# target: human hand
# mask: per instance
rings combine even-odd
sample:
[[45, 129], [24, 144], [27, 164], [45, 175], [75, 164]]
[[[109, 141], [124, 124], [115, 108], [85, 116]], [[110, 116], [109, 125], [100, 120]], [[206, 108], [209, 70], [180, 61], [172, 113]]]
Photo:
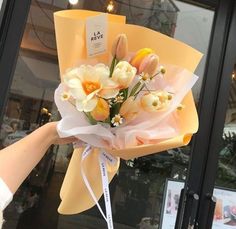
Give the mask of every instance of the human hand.
[[50, 122], [45, 125], [44, 125], [43, 129], [44, 127], [49, 134], [49, 138], [51, 139], [51, 144], [61, 145], [66, 144], [68, 144], [78, 141], [78, 139], [74, 137], [61, 138], [58, 134], [57, 130], [57, 126], [58, 122]]

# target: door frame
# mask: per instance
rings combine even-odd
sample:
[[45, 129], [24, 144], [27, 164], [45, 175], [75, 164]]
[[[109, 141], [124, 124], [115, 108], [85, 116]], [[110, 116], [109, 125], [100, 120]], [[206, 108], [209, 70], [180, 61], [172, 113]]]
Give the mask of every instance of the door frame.
[[[218, 160], [220, 145], [222, 141], [222, 135], [224, 127], [226, 114], [228, 106], [228, 102], [229, 96], [232, 80], [232, 73], [234, 69], [234, 65], [236, 64], [236, 44], [235, 40], [236, 34], [236, 2], [231, 0], [231, 5], [228, 7], [230, 8], [228, 12], [231, 17], [225, 50], [225, 54], [224, 56], [222, 65], [219, 73], [221, 77], [220, 78], [219, 87], [217, 93], [217, 99], [214, 112], [214, 117], [212, 125], [212, 129], [210, 138], [209, 143], [206, 165], [204, 173], [205, 175], [201, 188], [201, 193], [198, 212], [197, 217], [197, 221], [200, 228], [208, 228], [212, 222], [209, 222], [209, 213], [212, 218], [211, 205], [211, 200], [213, 193], [218, 166]], [[209, 226], [207, 227], [200, 227], [202, 226]]]
[[8, 0], [3, 2], [4, 6], [1, 13], [2, 15], [2, 19], [0, 29], [0, 89], [0, 125], [2, 122], [3, 116], [5, 109], [7, 100], [15, 69], [19, 51], [22, 38], [30, 7], [31, 0]]
[[[225, 55], [229, 50], [228, 42], [233, 11], [234, 0], [219, 0], [215, 13], [210, 42], [206, 66], [204, 75], [203, 84], [201, 91], [198, 109], [199, 119], [199, 129], [193, 140], [192, 150], [191, 155], [188, 172], [188, 176], [186, 180], [185, 187], [182, 196], [175, 229], [186, 229], [194, 225], [194, 228], [207, 228], [207, 224], [212, 223], [214, 213], [215, 201], [212, 195], [213, 191], [212, 183], [214, 183], [215, 174], [217, 167], [217, 163], [209, 163], [217, 160], [214, 154], [216, 145], [214, 141], [217, 139], [214, 135], [217, 134], [218, 140], [218, 144], [220, 141], [220, 136], [224, 123], [224, 117], [227, 105], [219, 107], [219, 103], [223, 103], [219, 99], [219, 94], [222, 89], [226, 97], [228, 88], [228, 87], [224, 78], [227, 73], [229, 73], [224, 70], [226, 62]], [[220, 118], [218, 112], [221, 111], [222, 116]], [[216, 122], [218, 122], [217, 129], [216, 128]]]

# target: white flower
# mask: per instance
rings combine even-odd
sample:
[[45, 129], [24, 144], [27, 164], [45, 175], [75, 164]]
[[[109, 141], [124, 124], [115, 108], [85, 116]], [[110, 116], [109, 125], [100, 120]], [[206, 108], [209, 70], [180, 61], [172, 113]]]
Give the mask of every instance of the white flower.
[[112, 99], [108, 99], [107, 101], [109, 105], [110, 109], [113, 105], [113, 103]]
[[123, 95], [122, 97], [123, 93], [120, 93], [115, 97], [114, 102], [115, 103], [122, 103], [124, 101], [124, 97]]
[[164, 66], [160, 66], [160, 71], [159, 69], [160, 73], [165, 74], [166, 72], [166, 68], [165, 70]]
[[172, 97], [168, 92], [164, 91], [156, 91], [145, 94], [141, 97], [140, 102], [143, 109], [148, 112], [154, 112], [159, 111], [166, 108], [169, 104]]
[[120, 114], [117, 114], [112, 118], [111, 123], [114, 125], [112, 126], [116, 126], [116, 127], [122, 124], [123, 123], [123, 119]]
[[139, 76], [140, 81], [143, 83], [149, 83], [151, 79], [150, 75], [147, 73], [142, 72]]
[[119, 93], [118, 84], [112, 80], [109, 76], [110, 72], [108, 67], [103, 64], [98, 64], [94, 66], [87, 65], [83, 65], [78, 68], [74, 68], [67, 71], [63, 78], [64, 78], [64, 82], [67, 86], [69, 90], [69, 93], [73, 96], [76, 101], [76, 108], [80, 111], [90, 112], [96, 107], [97, 103], [99, 97], [106, 99], [113, 98]]
[[131, 65], [126, 61], [120, 61], [115, 67], [115, 68], [112, 75], [112, 80], [113, 80], [119, 84], [120, 88], [128, 88], [137, 72], [136, 68]]
[[65, 92], [65, 90], [61, 95], [61, 99], [62, 101], [66, 101], [69, 100], [70, 96], [71, 96], [69, 92]]

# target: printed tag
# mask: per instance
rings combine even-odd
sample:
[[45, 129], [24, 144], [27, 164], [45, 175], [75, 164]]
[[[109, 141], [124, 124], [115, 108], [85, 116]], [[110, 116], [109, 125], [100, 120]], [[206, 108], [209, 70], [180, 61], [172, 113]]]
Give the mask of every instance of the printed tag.
[[101, 14], [101, 15], [89, 17], [86, 21], [86, 39], [87, 53], [88, 57], [90, 57], [105, 53], [107, 50], [107, 15], [105, 14]]
[[82, 160], [83, 160], [90, 154], [91, 150], [91, 146], [89, 144], [84, 150], [82, 154]]

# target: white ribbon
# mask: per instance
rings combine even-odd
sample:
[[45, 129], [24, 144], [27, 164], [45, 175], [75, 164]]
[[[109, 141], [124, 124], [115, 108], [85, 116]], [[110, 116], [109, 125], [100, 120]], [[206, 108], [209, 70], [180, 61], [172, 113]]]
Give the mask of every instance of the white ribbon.
[[101, 150], [100, 153], [99, 158], [100, 170], [102, 179], [102, 183], [104, 196], [105, 201], [106, 215], [104, 213], [100, 205], [99, 204], [97, 199], [92, 189], [84, 172], [83, 167], [83, 162], [86, 158], [92, 152], [92, 148], [89, 144], [85, 149], [82, 154], [81, 167], [81, 171], [82, 177], [88, 190], [90, 194], [97, 206], [104, 219], [106, 220], [108, 229], [114, 229], [112, 215], [111, 203], [110, 198], [109, 185], [108, 172], [107, 174], [106, 162], [114, 165], [115, 164], [117, 163], [117, 159], [112, 156]]

